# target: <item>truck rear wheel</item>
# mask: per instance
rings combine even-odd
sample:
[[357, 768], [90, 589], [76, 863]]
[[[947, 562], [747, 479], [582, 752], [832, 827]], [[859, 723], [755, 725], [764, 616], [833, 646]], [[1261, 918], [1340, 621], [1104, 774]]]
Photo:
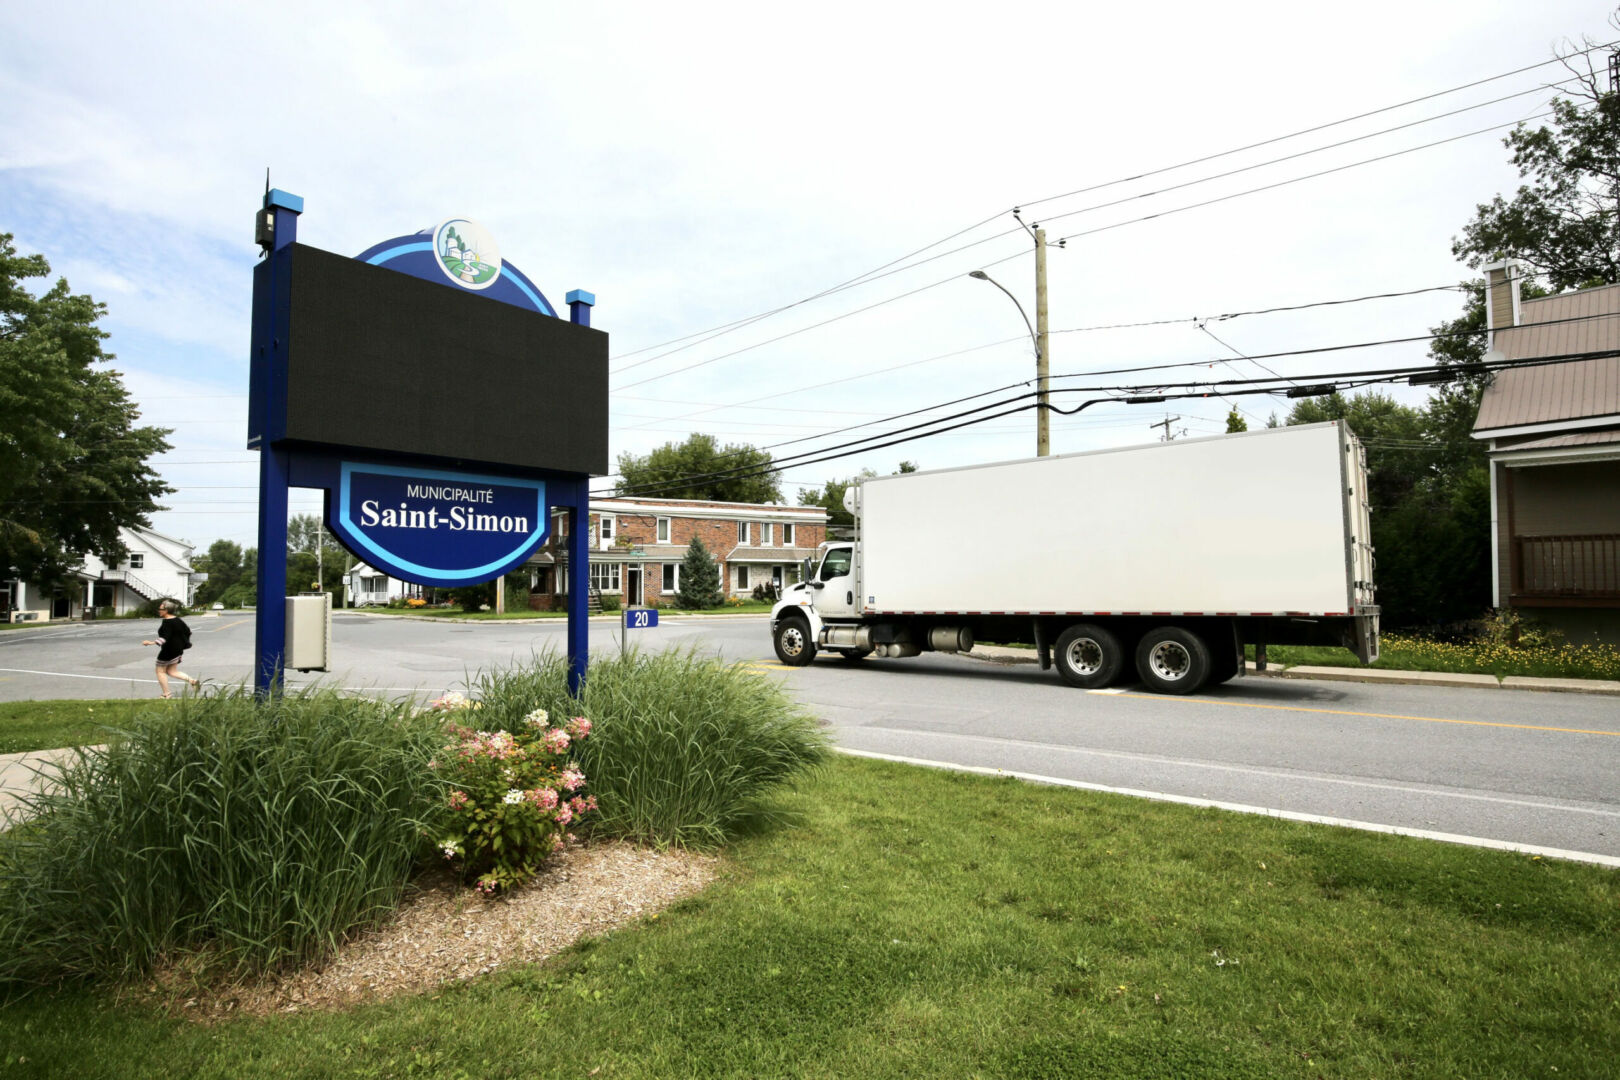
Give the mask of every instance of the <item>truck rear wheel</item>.
[[789, 666], [804, 666], [812, 662], [816, 654], [817, 646], [811, 635], [808, 623], [802, 618], [784, 618], [777, 626], [772, 639], [776, 654], [782, 663]]
[[1057, 639], [1054, 660], [1060, 677], [1071, 686], [1087, 689], [1105, 688], [1116, 679], [1124, 663], [1124, 651], [1115, 635], [1105, 628], [1092, 624], [1077, 624], [1066, 629]]
[[1176, 694], [1193, 693], [1208, 681], [1212, 671], [1212, 660], [1209, 649], [1199, 636], [1182, 627], [1166, 626], [1157, 628], [1144, 635], [1136, 650], [1136, 664], [1140, 677], [1149, 688], [1161, 692]]

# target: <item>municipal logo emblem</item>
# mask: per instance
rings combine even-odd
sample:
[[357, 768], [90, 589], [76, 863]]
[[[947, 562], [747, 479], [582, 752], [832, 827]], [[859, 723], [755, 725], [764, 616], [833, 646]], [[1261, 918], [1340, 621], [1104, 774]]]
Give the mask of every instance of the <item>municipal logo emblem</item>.
[[441, 269], [455, 283], [469, 289], [480, 290], [487, 288], [499, 279], [502, 267], [499, 250], [490, 232], [477, 222], [465, 219], [451, 219], [438, 226], [434, 233], [434, 251]]

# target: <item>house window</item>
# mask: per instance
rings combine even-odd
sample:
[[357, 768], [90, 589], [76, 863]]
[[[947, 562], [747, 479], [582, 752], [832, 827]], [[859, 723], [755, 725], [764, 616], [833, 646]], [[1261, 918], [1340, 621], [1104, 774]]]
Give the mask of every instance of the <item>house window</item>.
[[670, 540], [670, 518], [666, 517], [658, 517], [656, 524], [656, 538], [658, 543], [668, 543]]
[[591, 563], [589, 568], [591, 586], [600, 592], [620, 592], [620, 564], [614, 563]]
[[738, 589], [747, 589], [749, 586], [749, 568], [745, 565], [737, 567], [736, 578]]
[[749, 523], [745, 521], [738, 521], [738, 544], [749, 544]]
[[769, 522], [763, 522], [758, 525], [760, 541], [761, 545], [771, 545], [773, 542], [773, 524]]
[[616, 521], [613, 515], [605, 515], [600, 516], [599, 529], [601, 544], [604, 548], [611, 546], [615, 536]]
[[678, 579], [680, 566], [674, 563], [665, 563], [662, 567], [662, 592], [667, 593], [675, 593], [679, 591]]
[[131, 553], [129, 556], [129, 565], [130, 569], [144, 569], [144, 553]]
[[784, 523], [782, 527], [782, 543], [787, 546], [792, 546], [794, 543], [794, 525], [791, 523]]
[[554, 515], [555, 523], [555, 532], [558, 537], [566, 537], [569, 533], [568, 525], [571, 514], [567, 510]]

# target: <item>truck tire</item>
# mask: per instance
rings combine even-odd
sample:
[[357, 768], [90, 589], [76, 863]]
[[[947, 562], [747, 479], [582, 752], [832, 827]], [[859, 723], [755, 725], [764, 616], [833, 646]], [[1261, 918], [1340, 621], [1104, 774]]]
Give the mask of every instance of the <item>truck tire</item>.
[[1153, 629], [1144, 635], [1136, 649], [1136, 666], [1142, 681], [1152, 690], [1174, 694], [1187, 694], [1198, 690], [1209, 680], [1212, 670], [1212, 660], [1209, 648], [1199, 636], [1182, 627], [1164, 626]]
[[1211, 645], [1211, 674], [1206, 685], [1212, 686], [1226, 683], [1237, 676], [1239, 669], [1238, 655], [1232, 642], [1226, 641]]
[[812, 662], [817, 652], [817, 647], [810, 631], [809, 625], [803, 618], [789, 617], [779, 621], [773, 636], [773, 642], [776, 654], [782, 663], [789, 666], [804, 666]]
[[1092, 624], [1076, 624], [1064, 630], [1057, 639], [1053, 660], [1060, 676], [1069, 685], [1085, 689], [1096, 689], [1108, 686], [1117, 678], [1124, 664], [1124, 651], [1116, 636], [1106, 628]]

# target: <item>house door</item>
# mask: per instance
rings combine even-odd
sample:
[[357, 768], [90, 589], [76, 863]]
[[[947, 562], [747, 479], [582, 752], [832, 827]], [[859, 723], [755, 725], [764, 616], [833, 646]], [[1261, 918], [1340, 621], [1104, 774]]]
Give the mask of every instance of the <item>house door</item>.
[[71, 617], [71, 596], [59, 592], [53, 599], [52, 608], [52, 619], [61, 619]]
[[641, 567], [627, 567], [624, 595], [625, 606], [641, 605], [642, 601], [642, 582], [643, 572]]

